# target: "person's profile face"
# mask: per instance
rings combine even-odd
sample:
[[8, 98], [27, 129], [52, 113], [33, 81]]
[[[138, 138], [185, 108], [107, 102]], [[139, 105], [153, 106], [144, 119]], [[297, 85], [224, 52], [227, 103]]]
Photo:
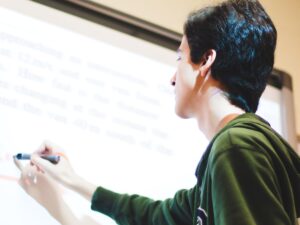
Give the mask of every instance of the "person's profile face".
[[191, 62], [190, 57], [190, 49], [187, 40], [185, 34], [182, 39], [181, 43], [177, 51], [177, 69], [171, 80], [172, 85], [174, 85], [175, 99], [175, 110], [177, 115], [183, 118], [188, 118], [192, 116], [193, 112], [194, 95], [195, 93], [193, 92], [197, 77], [198, 73], [199, 72], [195, 69], [195, 65]]

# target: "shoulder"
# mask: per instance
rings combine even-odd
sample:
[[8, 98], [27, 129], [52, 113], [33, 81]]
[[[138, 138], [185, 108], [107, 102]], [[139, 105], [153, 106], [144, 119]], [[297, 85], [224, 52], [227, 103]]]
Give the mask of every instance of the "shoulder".
[[248, 176], [251, 174], [262, 174], [274, 177], [273, 168], [273, 161], [269, 150], [271, 145], [263, 133], [251, 129], [236, 127], [232, 127], [219, 135], [216, 139], [212, 146], [211, 151], [208, 157], [208, 167], [212, 178], [220, 180], [220, 174], [224, 174], [222, 176], [228, 175], [229, 177], [234, 176], [234, 179]]
[[219, 134], [212, 145], [211, 154], [215, 157], [224, 153], [228, 151], [241, 151], [239, 150], [248, 151], [252, 151], [256, 153], [265, 153], [266, 148], [272, 148], [271, 144], [263, 132], [256, 130], [243, 127], [232, 127]]

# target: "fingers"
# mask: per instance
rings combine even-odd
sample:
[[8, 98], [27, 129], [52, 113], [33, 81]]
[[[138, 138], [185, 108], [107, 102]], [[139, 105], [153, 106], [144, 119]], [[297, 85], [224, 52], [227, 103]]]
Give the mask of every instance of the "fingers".
[[51, 142], [47, 140], [48, 141], [44, 141], [35, 152], [36, 153], [39, 155], [58, 155], [63, 154], [63, 152], [61, 148], [52, 142]]
[[40, 154], [48, 155], [53, 153], [54, 149], [54, 145], [49, 141], [44, 141], [39, 147], [35, 153]]
[[21, 174], [21, 176], [18, 182], [24, 189], [32, 184], [37, 182], [37, 178], [34, 170], [30, 169], [28, 166], [24, 167], [20, 161], [15, 157], [13, 157], [13, 159], [14, 163], [19, 170], [20, 170]]
[[13, 159], [14, 163], [16, 166], [20, 171], [21, 172], [23, 172], [24, 168], [24, 167], [18, 159], [14, 156]]
[[[48, 173], [52, 170], [54, 169], [52, 164], [45, 160], [41, 159], [41, 156], [53, 155], [57, 155], [65, 158], [66, 159], [67, 159], [62, 150], [58, 146], [51, 142], [47, 140], [45, 141], [44, 141], [34, 153], [31, 157], [30, 165], [36, 167], [37, 171], [39, 171], [43, 173], [47, 171]], [[39, 156], [34, 156], [34, 155], [38, 155]]]
[[44, 159], [42, 159], [39, 155], [35, 154], [32, 154], [31, 158], [31, 162], [40, 169], [44, 171], [47, 171], [51, 170], [54, 165], [48, 161]]
[[24, 166], [23, 171], [22, 170], [21, 176], [18, 183], [29, 195], [31, 191], [35, 189], [37, 184], [39, 183], [41, 179], [44, 175], [42, 175], [36, 171], [36, 169], [31, 166], [27, 165], [28, 166]]
[[45, 169], [49, 167], [50, 165], [51, 167], [51, 163], [48, 161], [42, 158], [38, 155], [36, 154], [32, 154], [31, 157], [31, 161], [34, 165], [39, 167], [41, 168], [45, 168]]

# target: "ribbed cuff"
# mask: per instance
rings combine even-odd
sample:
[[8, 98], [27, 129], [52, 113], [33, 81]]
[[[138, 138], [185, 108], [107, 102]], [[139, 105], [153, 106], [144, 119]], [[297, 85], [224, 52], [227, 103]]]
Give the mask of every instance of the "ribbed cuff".
[[97, 211], [106, 215], [112, 218], [114, 218], [114, 211], [113, 207], [115, 203], [120, 196], [120, 194], [113, 192], [102, 187], [97, 187], [97, 188], [93, 194], [91, 202], [91, 209], [95, 211]]

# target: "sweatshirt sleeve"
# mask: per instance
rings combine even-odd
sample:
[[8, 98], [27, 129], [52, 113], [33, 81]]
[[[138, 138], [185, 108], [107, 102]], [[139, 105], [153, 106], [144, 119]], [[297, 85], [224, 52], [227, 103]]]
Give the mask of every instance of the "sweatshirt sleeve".
[[271, 162], [264, 153], [252, 149], [244, 149], [233, 147], [233, 148], [222, 152], [213, 158], [211, 164], [212, 194], [212, 200], [215, 224], [222, 225], [232, 225], [236, 224], [251, 225], [263, 225], [267, 224], [286, 225], [293, 225], [283, 207], [283, 200], [281, 197], [281, 192], [275, 172]]
[[169, 225], [188, 225], [192, 224], [193, 206], [193, 200], [197, 191], [195, 187], [189, 190], [180, 190], [175, 194], [174, 198], [161, 201], [155, 201], [149, 198], [137, 195], [120, 194], [106, 189], [102, 187], [98, 187], [93, 195], [92, 200], [91, 209], [105, 214], [115, 220], [118, 224], [127, 225], [156, 225], [160, 224]]

